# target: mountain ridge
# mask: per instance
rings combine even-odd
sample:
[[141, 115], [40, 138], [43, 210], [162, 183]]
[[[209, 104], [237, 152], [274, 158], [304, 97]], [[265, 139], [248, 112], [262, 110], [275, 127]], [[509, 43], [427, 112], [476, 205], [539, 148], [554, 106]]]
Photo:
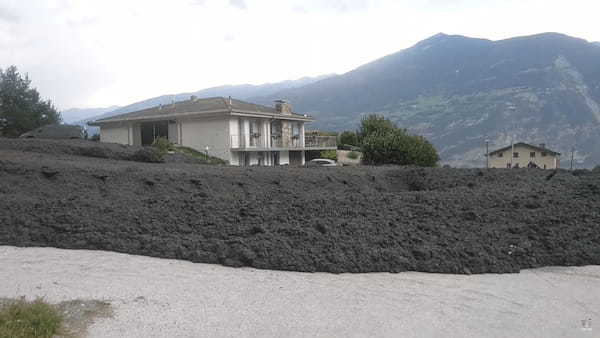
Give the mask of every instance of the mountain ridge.
[[[87, 129], [89, 135], [93, 135], [99, 132], [98, 127], [87, 126], [87, 122], [112, 116], [149, 108], [164, 104], [186, 100], [193, 96], [200, 98], [217, 97], [221, 96], [224, 97], [230, 96], [238, 99], [245, 100], [252, 96], [269, 95], [278, 91], [284, 88], [293, 88], [301, 86], [325, 79], [335, 74], [325, 74], [320, 76], [310, 77], [304, 77], [294, 80], [287, 80], [278, 82], [255, 85], [251, 84], [231, 85], [226, 85], [207, 88], [198, 91], [175, 94], [170, 94], [158, 96], [143, 100], [111, 110], [104, 110], [101, 108], [79, 109], [80, 113], [86, 115], [86, 117], [78, 120], [70, 121]], [[102, 111], [98, 114], [91, 114], [87, 111]], [[72, 111], [78, 109], [69, 109]]]
[[483, 146], [487, 138], [492, 148], [510, 144], [510, 139], [533, 143], [545, 143], [566, 155], [575, 146], [575, 161], [578, 166], [589, 167], [600, 163], [600, 151], [592, 145], [600, 142], [600, 63], [600, 48], [584, 40], [557, 33], [543, 33], [494, 41], [456, 35], [438, 34], [417, 43], [413, 46], [373, 61], [348, 72], [301, 87], [282, 91], [270, 96], [251, 98], [258, 103], [267, 103], [276, 97], [286, 99], [293, 103], [296, 110], [317, 117], [316, 128], [338, 130], [356, 129], [362, 116], [369, 113], [383, 114], [408, 130], [428, 137], [439, 150], [444, 163], [459, 166], [485, 166]]

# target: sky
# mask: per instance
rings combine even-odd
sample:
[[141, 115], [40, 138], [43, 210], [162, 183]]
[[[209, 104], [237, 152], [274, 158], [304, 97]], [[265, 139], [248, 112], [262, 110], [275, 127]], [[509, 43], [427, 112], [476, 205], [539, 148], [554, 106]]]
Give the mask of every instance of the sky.
[[292, 0], [177, 0], [163, 1], [141, 0], [0, 0], [0, 68], [16, 65], [21, 73], [27, 73], [44, 98], [52, 100], [58, 109], [124, 105], [159, 95], [189, 92], [220, 85], [249, 83], [258, 84], [332, 73], [342, 74], [368, 62], [411, 46], [421, 40], [440, 32], [495, 40], [545, 32], [558, 32], [592, 41], [600, 41], [600, 25], [598, 21], [600, 0]]

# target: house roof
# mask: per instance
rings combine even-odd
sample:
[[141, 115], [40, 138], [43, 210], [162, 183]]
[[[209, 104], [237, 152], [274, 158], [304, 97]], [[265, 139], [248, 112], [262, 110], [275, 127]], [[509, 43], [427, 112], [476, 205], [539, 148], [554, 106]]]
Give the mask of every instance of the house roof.
[[267, 116], [275, 118], [296, 120], [313, 121], [313, 119], [305, 115], [295, 114], [288, 115], [279, 113], [275, 108], [234, 99], [219, 97], [195, 99], [177, 102], [172, 104], [162, 105], [133, 112], [112, 116], [87, 123], [91, 125], [99, 125], [107, 123], [137, 120], [151, 120], [175, 118], [177, 117], [201, 115], [214, 113], [215, 114], [243, 115], [254, 116]]
[[[522, 142], [517, 142], [519, 143], [515, 143], [513, 147], [522, 146], [527, 147], [540, 152], [545, 152], [552, 155], [558, 155], [558, 156], [562, 155], [558, 152], [549, 149], [544, 147], [537, 146]], [[513, 145], [510, 145], [496, 150], [489, 153], [489, 155], [494, 155], [494, 154], [506, 151], [512, 148], [513, 146]]]

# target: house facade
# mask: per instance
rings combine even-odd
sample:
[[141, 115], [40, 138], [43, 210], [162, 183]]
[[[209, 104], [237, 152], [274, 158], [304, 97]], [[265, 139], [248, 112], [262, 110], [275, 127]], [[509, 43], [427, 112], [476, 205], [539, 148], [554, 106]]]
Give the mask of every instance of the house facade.
[[157, 138], [165, 137], [175, 144], [192, 148], [227, 161], [232, 165], [248, 166], [257, 165], [271, 166], [276, 165], [303, 165], [305, 161], [305, 151], [336, 149], [336, 137], [318, 136], [305, 138], [305, 123], [314, 122], [312, 117], [294, 113], [290, 104], [282, 100], [276, 101], [274, 108], [223, 97], [200, 99], [193, 96], [189, 100], [110, 117], [90, 122], [89, 125], [100, 127], [100, 141], [132, 145], [151, 145]]
[[556, 169], [560, 167], [560, 153], [547, 149], [544, 143], [537, 146], [521, 142], [513, 145], [498, 149], [489, 153], [489, 168], [519, 168], [536, 167], [544, 169]]

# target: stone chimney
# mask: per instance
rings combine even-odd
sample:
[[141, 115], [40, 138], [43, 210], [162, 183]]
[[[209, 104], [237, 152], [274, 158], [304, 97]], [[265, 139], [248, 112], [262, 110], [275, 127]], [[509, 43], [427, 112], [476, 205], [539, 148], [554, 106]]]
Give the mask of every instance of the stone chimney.
[[291, 115], [293, 111], [292, 112], [292, 108], [291, 104], [284, 100], [276, 100], [275, 103], [275, 107], [277, 111], [278, 112], [282, 114], [289, 115]]

